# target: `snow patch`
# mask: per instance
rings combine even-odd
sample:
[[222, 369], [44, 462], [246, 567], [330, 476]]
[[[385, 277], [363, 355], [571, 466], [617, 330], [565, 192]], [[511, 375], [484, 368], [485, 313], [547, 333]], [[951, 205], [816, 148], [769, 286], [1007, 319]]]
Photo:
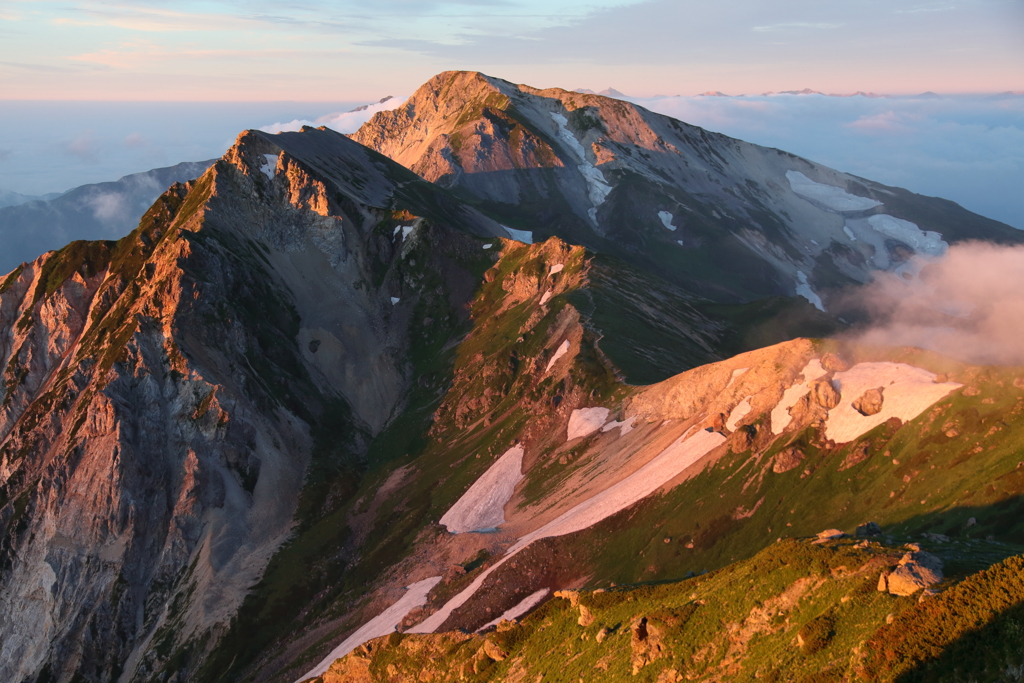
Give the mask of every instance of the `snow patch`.
[[587, 528], [652, 494], [714, 448], [725, 442], [725, 437], [719, 433], [699, 430], [692, 436], [683, 435], [652, 460], [629, 476], [564, 513], [557, 518], [533, 532], [522, 537], [509, 550], [509, 555], [522, 549], [534, 541], [545, 538], [561, 536]]
[[565, 116], [557, 112], [550, 112], [551, 117], [557, 125], [557, 135], [569, 148], [575, 155], [580, 163], [577, 167], [588, 187], [588, 194], [592, 207], [587, 211], [592, 221], [596, 224], [597, 207], [605, 200], [611, 189], [601, 171], [594, 166], [587, 158], [583, 146], [567, 127], [568, 121]]
[[688, 432], [675, 441], [651, 461], [629, 476], [571, 509], [546, 525], [520, 538], [506, 553], [504, 557], [479, 575], [468, 587], [448, 601], [440, 610], [409, 630], [410, 633], [431, 633], [440, 628], [453, 612], [467, 602], [483, 584], [489, 575], [534, 541], [564, 535], [587, 528], [645, 498], [669, 482], [713, 449], [726, 441], [720, 433], [700, 430], [693, 436]]
[[391, 304], [394, 305], [400, 302], [400, 298], [398, 297], [390, 297]]
[[850, 239], [852, 241], [858, 241], [855, 235], [848, 225], [844, 224], [843, 229], [845, 233]]
[[749, 401], [749, 397], [747, 397], [736, 406], [734, 408], [727, 419], [726, 426], [729, 431], [735, 431], [739, 422], [751, 412], [752, 407]]
[[516, 230], [503, 225], [501, 226], [509, 235], [512, 240], [528, 244], [533, 244], [533, 237], [531, 231]]
[[673, 224], [674, 216], [670, 212], [664, 211], [659, 211], [658, 216], [665, 227], [674, 232], [677, 228]]
[[786, 176], [794, 193], [803, 198], [835, 212], [844, 212], [863, 211], [883, 204], [875, 200], [850, 194], [840, 187], [815, 182], [799, 171], [787, 171]]
[[296, 683], [323, 675], [335, 661], [371, 639], [386, 635], [394, 631], [403, 618], [413, 609], [425, 605], [428, 592], [440, 582], [442, 577], [438, 576], [422, 580], [407, 587], [406, 593], [396, 602], [379, 615], [362, 626], [340, 644], [314, 668], [302, 676]]
[[802, 271], [797, 271], [797, 275], [798, 283], [795, 288], [796, 294], [805, 298], [820, 311], [825, 311], [821, 298], [813, 290], [808, 283], [806, 274]]
[[493, 244], [494, 243], [487, 243], [489, 244], [485, 244], [481, 247], [485, 250], [492, 248]]
[[750, 369], [748, 368], [737, 368], [732, 371], [731, 375], [730, 380], [726, 388], [728, 389], [735, 381], [739, 377], [745, 373]]
[[684, 244], [682, 240], [678, 240], [676, 241], [678, 245], [683, 246], [683, 244]]
[[540, 603], [549, 592], [549, 588], [544, 588], [529, 595], [513, 607], [505, 611], [502, 615], [481, 627], [478, 631], [481, 631], [490, 627], [495, 626], [503, 620], [511, 621], [530, 611], [533, 607]]
[[868, 222], [873, 229], [882, 234], [900, 241], [911, 247], [916, 252], [932, 257], [938, 257], [944, 255], [949, 245], [941, 239], [941, 234], [933, 231], [923, 231], [914, 223], [883, 214], [869, 216]]
[[809, 361], [802, 372], [804, 380], [786, 389], [781, 400], [771, 412], [772, 433], [778, 435], [782, 433], [790, 423], [792, 419], [788, 411], [805, 395], [809, 392], [809, 384], [825, 375], [827, 371], [822, 367], [819, 359], [815, 358]]
[[[837, 443], [845, 443], [855, 439], [893, 417], [897, 417], [904, 423], [914, 419], [930, 406], [963, 385], [953, 382], [936, 383], [936, 375], [926, 370], [902, 363], [884, 362], [858, 363], [848, 371], [836, 373], [832, 384], [841, 394], [840, 404], [829, 412], [826, 422], [826, 436]], [[853, 408], [852, 404], [867, 390], [883, 387], [883, 398], [881, 411], [875, 415], [865, 416]]]
[[572, 412], [568, 424], [568, 429], [567, 436], [568, 440], [587, 436], [603, 426], [607, 419], [609, 412], [609, 408], [599, 407], [589, 407], [591, 408], [576, 409]]
[[401, 230], [403, 228], [400, 226], [396, 226], [393, 232], [393, 237], [397, 236]]
[[616, 428], [620, 428], [620, 436], [624, 436], [634, 429], [633, 423], [637, 417], [634, 416], [622, 421], [610, 421], [601, 428], [602, 434]]
[[275, 174], [278, 156], [274, 154], [264, 154], [265, 163], [261, 165], [260, 170], [269, 180], [273, 180]]
[[564, 264], [559, 263], [551, 266], [549, 270], [549, 276], [560, 272], [564, 269]]
[[545, 368], [545, 373], [547, 373], [555, 363], [559, 359], [568, 352], [570, 345], [569, 340], [565, 340], [557, 349]]
[[504, 515], [504, 507], [512, 497], [515, 487], [524, 476], [521, 471], [524, 449], [517, 445], [509, 449], [482, 475], [470, 487], [466, 492], [439, 520], [452, 534], [495, 529], [506, 521]]
[[544, 292], [540, 301], [540, 305], [544, 305], [547, 301], [551, 299], [552, 295], [551, 289]]

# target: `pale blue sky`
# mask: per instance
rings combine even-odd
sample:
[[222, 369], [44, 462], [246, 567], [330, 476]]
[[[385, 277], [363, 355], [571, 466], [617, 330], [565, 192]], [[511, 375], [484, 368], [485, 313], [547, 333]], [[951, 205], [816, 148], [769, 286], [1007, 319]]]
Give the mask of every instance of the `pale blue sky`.
[[1024, 2], [1013, 0], [607, 0], [364, 0], [280, 2], [252, 1], [167, 2], [4, 0], [0, 3], [0, 99], [199, 100], [371, 100], [385, 93], [409, 92], [436, 72], [448, 69], [472, 69], [539, 86], [604, 88], [610, 85], [633, 95], [693, 94], [710, 89], [745, 93], [810, 87], [828, 92], [866, 90], [896, 93], [1024, 91]]

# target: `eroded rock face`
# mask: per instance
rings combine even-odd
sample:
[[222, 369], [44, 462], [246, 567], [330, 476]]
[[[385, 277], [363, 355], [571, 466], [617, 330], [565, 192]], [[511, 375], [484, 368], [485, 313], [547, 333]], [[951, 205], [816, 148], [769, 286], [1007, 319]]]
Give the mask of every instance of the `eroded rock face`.
[[633, 676], [637, 675], [642, 668], [661, 657], [663, 650], [662, 639], [663, 635], [660, 629], [649, 622], [646, 617], [639, 617], [630, 625], [631, 635], [630, 645], [631, 649], [631, 656], [630, 660]]
[[[313, 130], [282, 136], [248, 133], [196, 183], [174, 186], [155, 203], [136, 232], [117, 243], [77, 243], [41, 257], [4, 280], [0, 298], [0, 352], [4, 381], [0, 422], [0, 681], [32, 680], [46, 667], [57, 680], [158, 676], [164, 659], [178, 648], [199, 658], [216, 641], [207, 634], [224, 629], [280, 544], [287, 538], [318, 428], [329, 435], [332, 457], [357, 459], [368, 436], [381, 428], [403, 394], [407, 381], [403, 357], [409, 320], [386, 299], [397, 292], [412, 305], [426, 296], [449, 297], [454, 283], [420, 295], [416, 275], [397, 262], [442, 226], [422, 225], [400, 240], [373, 233], [398, 201], [392, 174], [409, 175], [394, 165], [370, 163], [366, 150], [334, 133]], [[388, 266], [380, 290], [367, 288], [374, 262]], [[459, 249], [458, 234], [438, 238], [448, 248]], [[448, 266], [445, 277], [460, 277], [459, 267]], [[475, 219], [463, 215], [461, 225], [473, 229]], [[484, 235], [492, 224], [481, 219], [479, 229]]]

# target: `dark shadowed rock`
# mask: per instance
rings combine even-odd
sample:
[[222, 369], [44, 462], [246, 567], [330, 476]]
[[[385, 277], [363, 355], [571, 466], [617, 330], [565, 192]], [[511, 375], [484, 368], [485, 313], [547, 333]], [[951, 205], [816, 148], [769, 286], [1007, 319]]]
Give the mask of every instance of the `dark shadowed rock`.
[[858, 526], [855, 531], [855, 536], [860, 537], [870, 537], [882, 535], [882, 529], [876, 522], [870, 521], [872, 522], [867, 522]]

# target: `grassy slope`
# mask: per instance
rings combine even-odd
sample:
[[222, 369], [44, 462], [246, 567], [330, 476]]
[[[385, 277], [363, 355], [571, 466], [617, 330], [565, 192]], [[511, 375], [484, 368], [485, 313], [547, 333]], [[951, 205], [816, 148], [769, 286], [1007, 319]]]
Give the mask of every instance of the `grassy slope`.
[[[792, 540], [774, 544], [752, 558], [686, 581], [580, 593], [578, 600], [592, 619], [580, 619], [584, 612], [564, 599], [553, 599], [518, 625], [506, 625], [486, 635], [456, 637], [396, 635], [371, 642], [334, 665], [324, 683], [359, 680], [392, 681], [603, 681], [752, 680], [818, 682], [853, 680], [892, 681], [947, 680], [997, 681], [1008, 667], [1020, 665], [1024, 631], [1019, 627], [1024, 597], [1023, 559], [1014, 556], [958, 584], [946, 581], [944, 592], [928, 600], [895, 597], [875, 590], [879, 572], [897, 562], [903, 550], [874, 543], [859, 548], [852, 539], [820, 545]], [[646, 643], [637, 635], [639, 620], [645, 619]], [[357, 670], [366, 670], [368, 678], [352, 677]]]

